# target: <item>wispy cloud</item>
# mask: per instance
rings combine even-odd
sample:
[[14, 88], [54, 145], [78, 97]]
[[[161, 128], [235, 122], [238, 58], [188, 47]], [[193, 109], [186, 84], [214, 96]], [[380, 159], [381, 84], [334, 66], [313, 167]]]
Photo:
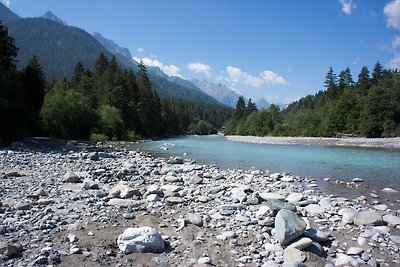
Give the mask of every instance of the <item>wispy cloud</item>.
[[139, 53], [140, 51], [140, 53], [144, 52], [144, 48], [138, 48], [139, 49], [137, 49]]
[[155, 67], [159, 67], [163, 72], [170, 76], [174, 76], [181, 77], [183, 76], [180, 74], [180, 68], [174, 65], [164, 65], [163, 63], [156, 59], [146, 58], [141, 58], [133, 57], [134, 60], [138, 62], [142, 61], [144, 65]]
[[[387, 27], [389, 28], [392, 27], [398, 30], [400, 30], [400, 0], [393, 0], [386, 4], [383, 11], [383, 12], [386, 18]], [[394, 52], [394, 56], [387, 65], [391, 68], [400, 68], [400, 50], [399, 52], [400, 44], [400, 36], [398, 35], [394, 35], [392, 41], [391, 46], [388, 46], [388, 50]]]
[[387, 26], [389, 27], [393, 27], [399, 30], [400, 30], [400, 0], [394, 0], [390, 2], [384, 7], [384, 15], [386, 16], [387, 22]]
[[353, 0], [339, 0], [339, 1], [342, 6], [342, 12], [348, 15], [351, 15], [352, 11], [355, 7], [354, 3], [353, 5]]
[[281, 76], [271, 71], [267, 70], [264, 71], [257, 76], [252, 75], [247, 73], [236, 67], [228, 66], [226, 69], [228, 76], [226, 79], [228, 82], [237, 83], [242, 83], [248, 85], [252, 87], [258, 88], [265, 84], [273, 84], [288, 85], [287, 81]]
[[2, 3], [8, 7], [10, 7], [11, 3], [11, 0], [1, 0], [1, 4]]
[[187, 68], [192, 71], [196, 73], [202, 73], [208, 76], [211, 76], [211, 67], [209, 65], [199, 62], [195, 62], [187, 65]]

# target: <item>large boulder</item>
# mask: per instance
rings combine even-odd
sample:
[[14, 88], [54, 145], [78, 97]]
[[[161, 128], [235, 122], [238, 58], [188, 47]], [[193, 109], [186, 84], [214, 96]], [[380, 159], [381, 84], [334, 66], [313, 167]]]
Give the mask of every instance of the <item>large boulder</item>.
[[160, 253], [164, 252], [165, 248], [165, 244], [163, 239], [160, 233], [154, 229], [150, 227], [145, 226], [140, 228], [128, 228], [118, 237], [117, 242], [120, 250], [126, 254], [129, 254], [135, 252], [147, 252]]
[[270, 199], [264, 204], [266, 205], [270, 208], [276, 213], [280, 210], [284, 209], [289, 210], [295, 212], [296, 210], [296, 206], [293, 204], [289, 202], [283, 201], [285, 200], [275, 199]]
[[66, 173], [63, 177], [63, 182], [66, 183], [78, 183], [82, 182], [82, 178], [80, 176], [73, 172], [70, 171]]
[[307, 225], [305, 221], [301, 218], [294, 212], [286, 209], [281, 209], [277, 214], [275, 220], [275, 226], [276, 236], [281, 245], [286, 245], [295, 239], [303, 234], [305, 230]]

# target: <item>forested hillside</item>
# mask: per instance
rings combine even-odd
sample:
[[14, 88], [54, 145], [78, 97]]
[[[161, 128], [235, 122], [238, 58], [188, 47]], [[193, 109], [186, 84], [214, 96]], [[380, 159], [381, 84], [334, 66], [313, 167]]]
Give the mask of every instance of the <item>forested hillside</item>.
[[176, 135], [185, 133], [202, 134], [215, 133], [225, 120], [232, 116], [232, 109], [221, 105], [200, 103], [193, 101], [162, 98], [154, 90], [148, 76], [145, 66], [140, 63], [138, 72], [122, 68], [118, 63], [115, 57], [109, 58], [105, 53], [100, 53], [97, 57], [93, 71], [85, 67], [79, 62], [75, 67], [71, 79], [55, 80], [46, 81], [44, 73], [38, 59], [33, 56], [25, 67], [18, 71], [16, 64], [17, 49], [13, 38], [9, 36], [7, 28], [0, 24], [0, 105], [0, 143], [14, 140], [27, 135], [47, 135], [52, 137], [72, 139], [86, 139], [90, 136], [92, 140], [129, 140]]
[[400, 73], [396, 70], [384, 69], [378, 61], [374, 67], [371, 74], [367, 67], [363, 67], [358, 75], [358, 80], [354, 81], [349, 68], [342, 71], [337, 76], [331, 67], [325, 76], [325, 90], [302, 98], [288, 106], [285, 110], [281, 111], [274, 105], [267, 109], [257, 110], [250, 102], [250, 107], [245, 105], [244, 101], [238, 101], [236, 109], [236, 116], [226, 124], [225, 134], [255, 135], [262, 136], [270, 135], [291, 136], [324, 136], [328, 137], [341, 136], [391, 137], [400, 135]]

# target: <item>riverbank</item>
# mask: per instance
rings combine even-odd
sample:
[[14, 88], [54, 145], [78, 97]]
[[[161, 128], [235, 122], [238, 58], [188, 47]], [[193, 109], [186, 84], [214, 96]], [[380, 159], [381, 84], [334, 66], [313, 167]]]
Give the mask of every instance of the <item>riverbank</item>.
[[[114, 143], [92, 145], [88, 143], [70, 142], [50, 147], [37, 145], [33, 148], [25, 145], [12, 149], [0, 148], [0, 261], [3, 266], [45, 265], [74, 266], [302, 266], [343, 266], [347, 265], [368, 266], [397, 266], [400, 262], [399, 252], [400, 238], [400, 210], [394, 209], [393, 203], [387, 202], [382, 192], [350, 199], [322, 193], [314, 180], [280, 173], [271, 174], [260, 170], [222, 170], [214, 166], [201, 165], [189, 160], [155, 158], [144, 152], [121, 149], [116, 149]], [[162, 237], [162, 243], [155, 252], [126, 254], [126, 247], [119, 236], [129, 227], [150, 227], [161, 235], [145, 236], [147, 232], [141, 229], [140, 248], [148, 239], [153, 250], [156, 242], [153, 238]]]
[[351, 137], [343, 138], [335, 138], [313, 137], [268, 137], [246, 136], [238, 136], [225, 136], [226, 139], [230, 141], [263, 144], [270, 144], [293, 145], [308, 145], [331, 146], [338, 146], [374, 148], [377, 148], [393, 150], [400, 150], [400, 137], [392, 138], [355, 138]]

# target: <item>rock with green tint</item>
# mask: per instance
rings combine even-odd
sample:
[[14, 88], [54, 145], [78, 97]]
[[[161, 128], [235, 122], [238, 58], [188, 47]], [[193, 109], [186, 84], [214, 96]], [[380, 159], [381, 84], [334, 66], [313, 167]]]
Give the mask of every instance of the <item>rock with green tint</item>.
[[295, 239], [303, 234], [306, 228], [307, 223], [294, 212], [286, 209], [281, 209], [277, 214], [275, 220], [275, 226], [276, 236], [281, 245], [287, 245], [291, 243]]
[[276, 213], [281, 210], [283, 209], [293, 211], [295, 212], [296, 210], [296, 206], [293, 204], [292, 203], [281, 200], [275, 199], [270, 199], [272, 200], [268, 200], [265, 204], [275, 212], [273, 213]]

